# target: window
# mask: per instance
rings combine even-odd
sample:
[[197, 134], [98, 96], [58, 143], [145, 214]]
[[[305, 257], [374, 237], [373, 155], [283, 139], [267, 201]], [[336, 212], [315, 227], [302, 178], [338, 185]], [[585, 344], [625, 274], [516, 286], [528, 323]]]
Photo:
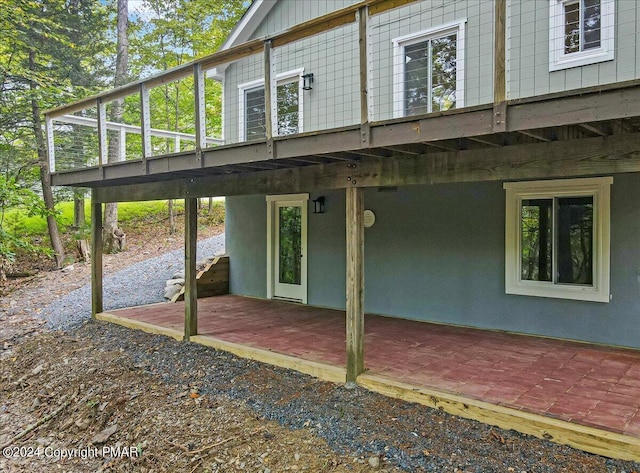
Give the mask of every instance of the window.
[[433, 29], [394, 39], [394, 117], [400, 117], [442, 111], [463, 106], [464, 64], [464, 27], [466, 20], [462, 20]]
[[506, 293], [515, 294], [605, 302], [609, 302], [609, 210], [611, 177], [582, 179], [505, 183], [506, 195], [506, 246], [505, 250], [506, 264]]
[[[301, 80], [302, 70], [297, 70], [278, 75], [276, 90], [272, 101], [274, 136], [282, 136], [302, 132], [302, 97]], [[239, 85], [240, 105], [240, 139], [248, 141], [265, 138], [265, 104], [264, 79]]]
[[596, 63], [614, 59], [614, 0], [550, 0], [550, 71], [562, 70], [568, 68]]

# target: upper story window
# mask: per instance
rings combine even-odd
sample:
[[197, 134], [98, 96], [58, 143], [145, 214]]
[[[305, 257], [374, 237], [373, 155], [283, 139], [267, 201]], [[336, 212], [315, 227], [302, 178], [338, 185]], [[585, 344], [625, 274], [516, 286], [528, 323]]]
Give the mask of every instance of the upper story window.
[[[278, 75], [275, 95], [272, 100], [272, 119], [274, 136], [282, 136], [302, 132], [302, 105], [301, 80], [302, 70], [296, 70]], [[265, 104], [264, 79], [239, 85], [240, 105], [239, 103], [240, 117], [240, 139], [248, 141], [265, 138]]]
[[506, 195], [506, 293], [517, 294], [605, 302], [609, 302], [609, 210], [611, 177], [596, 178], [508, 183], [504, 184]]
[[442, 111], [463, 106], [464, 98], [464, 29], [466, 20], [456, 22], [394, 39], [394, 117], [400, 117]]
[[550, 71], [554, 71], [601, 62], [614, 59], [614, 0], [550, 0]]

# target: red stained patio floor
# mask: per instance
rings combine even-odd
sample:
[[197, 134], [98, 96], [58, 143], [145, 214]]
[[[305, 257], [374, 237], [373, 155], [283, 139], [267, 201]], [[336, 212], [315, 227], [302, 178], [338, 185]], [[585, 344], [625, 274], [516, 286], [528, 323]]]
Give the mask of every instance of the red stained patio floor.
[[[640, 438], [640, 350], [626, 349], [498, 332], [425, 323], [367, 314], [365, 322], [365, 366], [369, 372], [417, 386], [430, 388], [507, 407]], [[278, 301], [270, 301], [230, 295], [198, 300], [198, 333], [226, 341], [268, 350], [316, 362], [342, 367], [346, 365], [344, 312]], [[114, 315], [183, 331], [184, 303], [166, 304], [108, 311]]]

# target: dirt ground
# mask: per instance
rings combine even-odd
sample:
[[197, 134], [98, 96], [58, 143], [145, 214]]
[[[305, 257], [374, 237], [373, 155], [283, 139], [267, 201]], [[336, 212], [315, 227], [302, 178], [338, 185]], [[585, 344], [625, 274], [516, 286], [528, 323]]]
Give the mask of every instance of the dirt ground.
[[[420, 406], [387, 398], [358, 388], [351, 390], [298, 373], [242, 359], [220, 351], [99, 322], [90, 322], [68, 333], [50, 333], [37, 317], [38, 311], [57, 298], [89, 281], [89, 266], [81, 262], [71, 270], [44, 273], [23, 281], [2, 297], [0, 311], [0, 472], [220, 472], [246, 471], [255, 472], [308, 471], [313, 472], [418, 471], [474, 473], [497, 472], [637, 473], [640, 469], [637, 463], [615, 461], [509, 431], [505, 431]], [[129, 239], [130, 251], [105, 258], [106, 273], [183, 246], [181, 237], [147, 230]], [[201, 231], [203, 237], [222, 231], [219, 227]]]

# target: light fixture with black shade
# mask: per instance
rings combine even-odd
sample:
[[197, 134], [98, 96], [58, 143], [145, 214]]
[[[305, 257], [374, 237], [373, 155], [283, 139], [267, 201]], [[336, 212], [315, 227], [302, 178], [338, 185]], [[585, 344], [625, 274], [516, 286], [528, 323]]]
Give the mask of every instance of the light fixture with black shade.
[[303, 84], [303, 90], [312, 90], [312, 85], [314, 81], [314, 74], [312, 73], [308, 73], [303, 75], [302, 74]]
[[320, 214], [324, 213], [325, 196], [321, 196], [316, 199], [313, 200], [314, 208], [313, 214]]

